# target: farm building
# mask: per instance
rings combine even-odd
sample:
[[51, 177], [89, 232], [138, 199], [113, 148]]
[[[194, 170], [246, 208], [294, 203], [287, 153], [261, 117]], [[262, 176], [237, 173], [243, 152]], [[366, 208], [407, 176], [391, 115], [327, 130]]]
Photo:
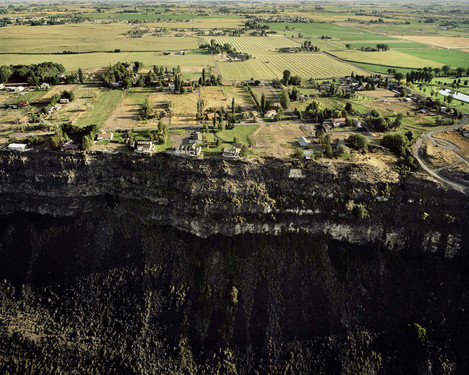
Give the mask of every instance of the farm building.
[[332, 121], [333, 126], [334, 128], [336, 127], [345, 126], [346, 122], [346, 119], [344, 118], [334, 118]]
[[310, 140], [309, 142], [305, 137], [302, 136], [298, 138], [298, 142], [302, 148], [308, 148], [310, 144]]
[[18, 151], [22, 152], [27, 150], [27, 145], [25, 144], [16, 143], [12, 143], [7, 146], [8, 150], [11, 150]]
[[72, 140], [69, 141], [65, 143], [61, 146], [61, 151], [78, 151], [80, 146], [78, 143]]
[[66, 104], [70, 103], [70, 100], [65, 98], [61, 99], [60, 100], [60, 104]]
[[111, 141], [113, 139], [113, 135], [115, 135], [111, 132], [107, 132], [109, 133], [104, 133], [98, 134], [96, 140], [99, 141]]

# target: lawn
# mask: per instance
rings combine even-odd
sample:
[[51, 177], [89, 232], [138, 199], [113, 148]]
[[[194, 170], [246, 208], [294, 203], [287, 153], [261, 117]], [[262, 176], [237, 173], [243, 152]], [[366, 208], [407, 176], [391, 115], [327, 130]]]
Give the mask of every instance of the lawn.
[[37, 90], [33, 91], [24, 93], [24, 95], [16, 95], [13, 99], [8, 102], [10, 104], [25, 100], [29, 102], [30, 104], [34, 104], [37, 100], [46, 94], [48, 90]]
[[255, 58], [244, 62], [219, 62], [218, 66], [222, 75], [226, 79], [249, 79], [252, 77], [256, 79], [264, 79], [281, 78], [284, 70], [289, 69], [293, 75], [298, 75], [305, 79], [312, 78], [329, 78], [349, 75], [353, 72], [356, 74], [366, 74], [366, 72], [360, 70], [346, 63], [337, 60], [323, 53], [308, 53], [282, 54], [259, 55]]
[[250, 94], [249, 93], [246, 87], [242, 86], [222, 86], [222, 90], [229, 101], [234, 97], [235, 99], [236, 105], [239, 105], [243, 107], [251, 107], [255, 105]]
[[112, 90], [102, 89], [99, 95], [95, 99], [92, 103], [92, 108], [81, 116], [79, 118], [75, 125], [80, 126], [86, 126], [91, 124], [95, 124], [101, 127], [110, 115], [118, 103], [124, 92], [120, 90]]
[[222, 131], [217, 131], [216, 133], [210, 132], [206, 134], [207, 140], [213, 144], [217, 138], [221, 140], [220, 146], [211, 148], [208, 151], [204, 149], [204, 152], [213, 153], [218, 153], [222, 152], [223, 148], [228, 147], [232, 147], [231, 143], [233, 143], [236, 136], [238, 138], [237, 142], [244, 144], [248, 146], [249, 145], [248, 138], [259, 126], [257, 125], [250, 125], [244, 126], [235, 126], [235, 128]]

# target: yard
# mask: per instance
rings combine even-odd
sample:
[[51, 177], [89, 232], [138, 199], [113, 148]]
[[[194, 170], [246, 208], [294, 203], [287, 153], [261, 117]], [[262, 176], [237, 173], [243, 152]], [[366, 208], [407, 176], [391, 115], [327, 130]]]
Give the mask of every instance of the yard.
[[104, 124], [118, 104], [124, 92], [120, 90], [115, 90], [101, 89], [99, 94], [91, 103], [89, 108], [83, 115], [79, 117], [75, 125], [80, 126], [86, 126], [91, 124], [95, 124], [100, 127]]

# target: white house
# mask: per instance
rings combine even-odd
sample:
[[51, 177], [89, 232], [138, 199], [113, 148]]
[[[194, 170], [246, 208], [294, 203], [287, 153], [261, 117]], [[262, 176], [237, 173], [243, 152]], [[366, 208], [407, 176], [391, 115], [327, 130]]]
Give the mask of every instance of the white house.
[[265, 117], [268, 118], [272, 118], [276, 116], [277, 114], [278, 113], [274, 110], [269, 110], [271, 111], [267, 111], [265, 114]]
[[16, 86], [18, 87], [14, 87], [14, 92], [17, 93], [24, 91], [25, 88], [22, 86]]
[[70, 103], [70, 100], [65, 98], [64, 99], [60, 99], [60, 104], [66, 104]]
[[152, 153], [154, 149], [154, 145], [153, 142], [149, 141], [139, 141], [141, 142], [136, 142], [136, 145], [135, 152], [144, 154], [148, 154]]

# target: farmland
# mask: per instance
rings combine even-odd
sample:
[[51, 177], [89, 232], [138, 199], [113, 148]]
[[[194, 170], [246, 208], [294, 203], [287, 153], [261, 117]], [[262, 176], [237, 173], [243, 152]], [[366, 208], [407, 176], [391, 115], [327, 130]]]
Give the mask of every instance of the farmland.
[[128, 25], [113, 24], [107, 25], [90, 25], [80, 24], [76, 25], [36, 26], [33, 31], [26, 26], [16, 26], [3, 29], [0, 35], [0, 52], [5, 53], [60, 53], [64, 51], [85, 52], [93, 51], [104, 52], [113, 51], [117, 49], [124, 51], [173, 51], [197, 48], [197, 39], [192, 37], [164, 37], [148, 36], [141, 38], [127, 38], [123, 34], [133, 28]]
[[[391, 50], [392, 51], [380, 52], [345, 51], [338, 51], [333, 54], [340, 58], [348, 61], [382, 65], [406, 68], [422, 68], [426, 66], [441, 67], [443, 64], [430, 60], [412, 56], [402, 52]], [[427, 56], [426, 51], [421, 56]], [[416, 52], [416, 50], [412, 53]]]
[[121, 90], [102, 90], [99, 94], [94, 100], [91, 105], [91, 109], [81, 116], [76, 123], [77, 126], [86, 126], [91, 124], [95, 124], [99, 126], [103, 125], [117, 105], [123, 93]]
[[280, 78], [286, 67], [290, 69], [293, 75], [298, 75], [306, 79], [311, 77], [318, 78], [327, 78], [337, 76], [349, 75], [353, 72], [358, 74], [362, 73], [360, 69], [339, 61], [331, 57], [321, 53], [299, 53], [296, 54], [256, 55], [256, 58], [243, 62], [219, 62], [217, 64], [223, 77], [227, 79], [249, 79], [253, 77], [265, 79]]

